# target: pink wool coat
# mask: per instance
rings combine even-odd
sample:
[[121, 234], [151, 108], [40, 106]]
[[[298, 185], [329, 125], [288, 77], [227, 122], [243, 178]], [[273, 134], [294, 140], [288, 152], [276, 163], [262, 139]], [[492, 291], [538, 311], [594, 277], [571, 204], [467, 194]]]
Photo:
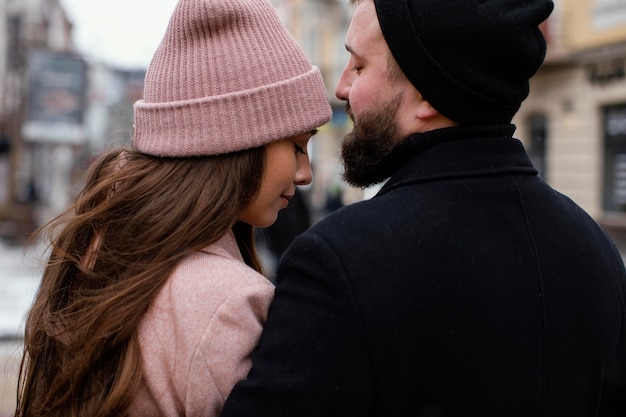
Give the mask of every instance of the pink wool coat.
[[225, 400], [235, 383], [245, 377], [251, 365], [249, 355], [257, 344], [274, 290], [273, 286], [266, 278], [249, 267], [244, 263], [233, 235], [229, 233], [213, 245], [183, 260], [177, 267], [141, 321], [139, 328], [139, 338], [143, 359], [143, 380], [137, 397], [131, 407], [130, 415], [146, 417], [157, 416], [218, 416]]

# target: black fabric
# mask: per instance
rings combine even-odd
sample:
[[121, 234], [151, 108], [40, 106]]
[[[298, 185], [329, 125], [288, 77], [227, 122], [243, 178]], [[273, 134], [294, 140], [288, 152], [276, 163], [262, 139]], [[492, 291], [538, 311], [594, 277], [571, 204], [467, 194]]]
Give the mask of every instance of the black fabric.
[[447, 117], [461, 124], [470, 125], [509, 123], [529, 91], [528, 79], [538, 70], [546, 54], [546, 43], [538, 26], [549, 16], [554, 6], [550, 0], [374, 0], [381, 29], [392, 54], [402, 70], [415, 87], [436, 109]]
[[250, 416], [318, 416], [591, 417], [622, 417], [626, 415], [624, 366], [626, 358], [626, 274], [620, 254], [602, 229], [576, 204], [544, 183], [536, 174], [520, 142], [512, 138], [510, 125], [480, 129], [449, 128], [410, 137], [406, 149], [412, 149], [412, 158], [401, 167], [373, 199], [339, 209], [299, 236], [285, 253], [277, 275], [276, 295], [247, 379], [237, 384], [225, 405], [222, 417]]

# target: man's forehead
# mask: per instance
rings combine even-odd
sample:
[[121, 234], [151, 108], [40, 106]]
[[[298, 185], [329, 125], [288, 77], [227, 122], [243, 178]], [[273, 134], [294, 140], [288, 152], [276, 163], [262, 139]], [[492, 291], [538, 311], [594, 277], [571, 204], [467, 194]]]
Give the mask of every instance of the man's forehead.
[[375, 44], [384, 40], [374, 5], [373, 0], [359, 0], [358, 6], [355, 10], [352, 20], [347, 32], [346, 49], [353, 54], [365, 53], [365, 51], [358, 50], [365, 46], [369, 49]]

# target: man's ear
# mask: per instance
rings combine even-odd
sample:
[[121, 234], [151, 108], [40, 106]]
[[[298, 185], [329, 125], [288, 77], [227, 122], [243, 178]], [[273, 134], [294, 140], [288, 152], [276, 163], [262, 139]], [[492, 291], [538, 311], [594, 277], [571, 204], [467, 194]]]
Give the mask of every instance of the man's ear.
[[406, 136], [415, 133], [425, 132], [431, 130], [456, 125], [453, 121], [447, 118], [436, 109], [416, 90], [412, 89], [404, 97], [404, 111], [399, 114], [398, 122], [401, 127], [401, 133]]
[[431, 119], [440, 115], [440, 113], [433, 107], [430, 104], [427, 100], [422, 97], [418, 104], [416, 108], [416, 117], [419, 119], [426, 120]]
[[421, 97], [421, 99], [418, 103], [414, 113], [417, 121], [421, 124], [422, 131], [426, 131], [441, 128], [449, 127], [457, 125], [456, 123], [442, 114], [429, 103], [425, 98]]

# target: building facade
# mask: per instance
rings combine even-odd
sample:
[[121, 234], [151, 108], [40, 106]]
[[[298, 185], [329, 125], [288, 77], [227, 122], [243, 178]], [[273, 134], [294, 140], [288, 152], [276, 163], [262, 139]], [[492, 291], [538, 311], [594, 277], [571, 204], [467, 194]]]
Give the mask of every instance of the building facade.
[[531, 81], [531, 93], [514, 120], [517, 127], [517, 136], [522, 140], [542, 176], [548, 183], [574, 200], [593, 216], [614, 238], [621, 247], [626, 243], [626, 28], [626, 0], [555, 0], [555, 11], [544, 27], [549, 46], [545, 64]]
[[[68, 105], [83, 105], [73, 102], [72, 88], [54, 90], [50, 87], [55, 83], [60, 85], [68, 79], [55, 77], [64, 74], [56, 65], [58, 61], [51, 65], [48, 58], [69, 56], [72, 50], [71, 35], [72, 26], [67, 18], [59, 0], [0, 0], [0, 173], [0, 237], [21, 238], [31, 232], [37, 225], [34, 203], [38, 198], [35, 192], [37, 178], [55, 179], [59, 176], [59, 164], [52, 162], [45, 164], [54, 172], [45, 172], [44, 166], [38, 164], [38, 155], [45, 154], [47, 162], [51, 155], [59, 156], [62, 148], [54, 147], [44, 150], [39, 138], [24, 130], [26, 123], [35, 113], [29, 105], [33, 101], [28, 99], [36, 90], [29, 82], [36, 79], [39, 83], [39, 103], [48, 105], [38, 108], [38, 115], [49, 119], [53, 112], [65, 108], [70, 116]], [[48, 78], [35, 77], [31, 69], [35, 60], [39, 69], [47, 72]], [[53, 197], [60, 195], [56, 189], [50, 193], [51, 199], [50, 204], [59, 204]], [[58, 185], [53, 179], [53, 184]]]
[[68, 208], [81, 186], [84, 172], [94, 157], [112, 144], [128, 144], [132, 135], [133, 102], [142, 97], [145, 70], [116, 69], [104, 63], [84, 58], [74, 47], [72, 30], [73, 26], [59, 0], [0, 0], [0, 237], [20, 243], [34, 230]]

